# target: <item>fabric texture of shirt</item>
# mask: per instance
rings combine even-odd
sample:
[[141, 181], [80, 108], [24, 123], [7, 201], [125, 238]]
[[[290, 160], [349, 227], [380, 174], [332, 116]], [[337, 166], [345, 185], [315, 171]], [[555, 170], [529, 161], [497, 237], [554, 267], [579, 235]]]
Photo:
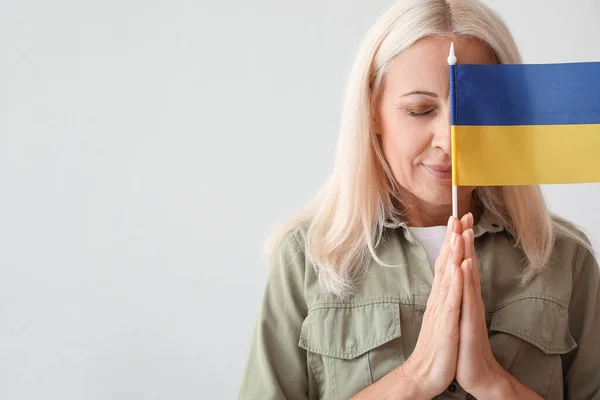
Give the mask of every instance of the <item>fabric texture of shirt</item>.
[[[300, 228], [288, 236], [270, 271], [239, 394], [241, 400], [296, 399], [348, 399], [401, 365], [412, 353], [416, 345], [433, 279], [433, 273], [423, 246], [416, 241], [404, 223], [386, 224], [383, 238], [376, 250], [381, 260], [394, 266], [380, 266], [374, 260], [351, 298], [342, 299], [320, 290], [315, 270], [304, 256], [304, 231]], [[548, 400], [600, 400], [600, 272], [594, 255], [572, 240], [557, 238], [553, 256], [547, 271], [535, 277], [527, 287], [520, 288], [518, 284], [525, 256], [515, 245], [515, 240], [489, 212], [484, 211], [474, 230], [489, 337], [492, 350], [499, 364], [522, 383]], [[473, 399], [455, 380], [437, 399]], [[557, 218], [560, 225], [570, 223]]]

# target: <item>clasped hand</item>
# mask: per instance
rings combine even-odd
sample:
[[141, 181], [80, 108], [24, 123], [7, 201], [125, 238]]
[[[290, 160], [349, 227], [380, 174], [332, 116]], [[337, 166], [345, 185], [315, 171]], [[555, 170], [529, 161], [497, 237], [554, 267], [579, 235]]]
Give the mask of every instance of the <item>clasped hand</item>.
[[435, 275], [415, 350], [402, 366], [403, 374], [417, 383], [424, 398], [432, 398], [444, 391], [455, 378], [464, 390], [473, 395], [486, 392], [507, 373], [497, 362], [491, 350], [486, 324], [484, 303], [481, 293], [481, 283], [478, 264], [474, 245], [473, 216], [469, 212], [460, 221], [452, 216], [449, 221], [445, 240], [435, 265]]

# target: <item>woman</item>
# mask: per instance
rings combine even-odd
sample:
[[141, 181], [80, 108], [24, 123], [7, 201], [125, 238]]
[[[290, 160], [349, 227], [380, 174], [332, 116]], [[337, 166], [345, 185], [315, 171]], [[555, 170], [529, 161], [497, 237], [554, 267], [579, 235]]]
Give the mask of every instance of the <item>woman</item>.
[[517, 63], [522, 62], [510, 32], [498, 16], [476, 0], [401, 0], [370, 30], [361, 47], [350, 76], [343, 113], [338, 151], [333, 175], [317, 198], [275, 236], [269, 277], [240, 394], [240, 399], [425, 399], [437, 398], [518, 399], [600, 399], [600, 275], [588, 239], [570, 223], [549, 214], [539, 187], [460, 187], [458, 202], [461, 219], [447, 218], [451, 214], [449, 77], [447, 59], [450, 43], [454, 42], [459, 63]]

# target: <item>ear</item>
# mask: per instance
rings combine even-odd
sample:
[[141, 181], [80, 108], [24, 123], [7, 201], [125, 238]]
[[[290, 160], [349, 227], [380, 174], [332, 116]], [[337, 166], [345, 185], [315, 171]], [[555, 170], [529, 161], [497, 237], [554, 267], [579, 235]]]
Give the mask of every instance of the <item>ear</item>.
[[379, 116], [378, 117], [377, 112], [375, 112], [371, 120], [372, 129], [373, 131], [376, 135], [380, 135], [382, 131], [381, 126], [381, 120]]

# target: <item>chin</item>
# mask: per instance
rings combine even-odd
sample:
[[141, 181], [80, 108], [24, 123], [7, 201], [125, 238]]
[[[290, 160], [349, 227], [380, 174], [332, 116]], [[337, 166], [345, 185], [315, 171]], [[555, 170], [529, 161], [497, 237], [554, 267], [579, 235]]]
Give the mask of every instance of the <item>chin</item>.
[[[452, 206], [452, 186], [450, 181], [442, 181], [438, 179], [434, 179], [429, 175], [425, 175], [423, 176], [415, 176], [413, 180], [407, 184], [400, 183], [401, 188], [402, 187], [418, 200], [436, 206]], [[414, 182], [414, 186], [410, 184]]]
[[452, 205], [452, 188], [450, 187], [446, 188], [424, 187], [417, 191], [416, 197], [425, 202], [433, 205], [437, 205], [441, 206], [446, 205]]

